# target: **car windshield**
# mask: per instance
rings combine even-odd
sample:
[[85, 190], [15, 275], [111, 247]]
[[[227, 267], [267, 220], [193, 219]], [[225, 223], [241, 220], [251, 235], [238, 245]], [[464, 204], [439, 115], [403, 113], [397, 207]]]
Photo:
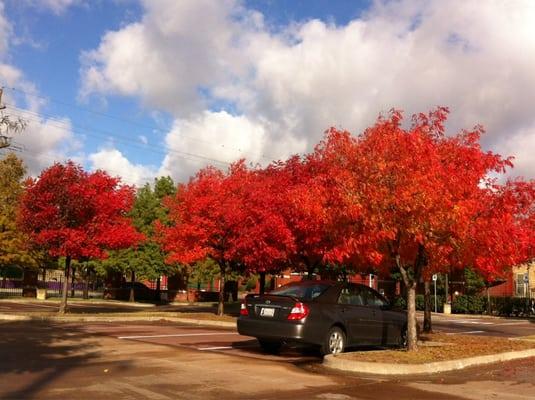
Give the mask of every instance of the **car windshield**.
[[328, 284], [290, 284], [281, 287], [275, 290], [270, 292], [269, 294], [290, 296], [305, 300], [311, 300], [317, 297], [323, 293], [329, 286]]

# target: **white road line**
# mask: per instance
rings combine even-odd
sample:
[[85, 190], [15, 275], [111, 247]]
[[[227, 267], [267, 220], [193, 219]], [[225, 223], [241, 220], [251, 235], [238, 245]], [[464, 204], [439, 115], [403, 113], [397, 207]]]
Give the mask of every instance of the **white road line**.
[[[47, 305], [31, 303], [27, 303], [29, 304], [24, 304], [24, 305], [40, 307], [51, 308], [55, 308], [56, 310], [59, 306], [59, 304], [57, 305]], [[19, 303], [17, 304], [21, 304], [23, 303]]]
[[497, 326], [504, 326], [513, 325], [517, 325], [532, 324], [528, 321], [517, 321], [519, 322], [502, 323], [494, 324]]
[[212, 350], [216, 350], [231, 349], [234, 347], [230, 346], [217, 346], [215, 347], [210, 347], [202, 348], [198, 348], [198, 350], [203, 351]]
[[473, 320], [457, 320], [453, 319], [447, 320], [440, 319], [436, 321], [439, 322], [444, 322], [462, 324], [469, 324], [488, 325], [495, 325], [495, 323], [493, 322], [488, 322]]
[[238, 335], [238, 333], [234, 332], [229, 332], [227, 333], [201, 333], [179, 334], [171, 334], [153, 335], [149, 335], [127, 336], [121, 336], [117, 338], [119, 339], [134, 339], [153, 338], [176, 337], [185, 337], [202, 336], [225, 335]]
[[446, 333], [446, 335], [450, 335], [465, 334], [472, 334], [479, 333], [483, 333], [485, 332], [480, 330], [476, 330], [474, 331], [466, 331], [454, 332], [450, 332]]

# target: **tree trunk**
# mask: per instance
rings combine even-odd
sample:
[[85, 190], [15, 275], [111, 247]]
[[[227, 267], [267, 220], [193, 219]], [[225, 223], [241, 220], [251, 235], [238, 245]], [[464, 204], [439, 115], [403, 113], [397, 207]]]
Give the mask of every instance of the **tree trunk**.
[[407, 345], [408, 350], [411, 351], [417, 350], [417, 329], [416, 306], [416, 282], [411, 282], [410, 286], [407, 289], [408, 294], [407, 305], [408, 314], [407, 339], [408, 340]]
[[75, 268], [71, 268], [71, 298], [74, 298], [75, 296], [75, 274], [76, 270]]
[[259, 294], [261, 295], [265, 293], [266, 271], [263, 271], [259, 273], [260, 277], [259, 282], [260, 287], [259, 288]]
[[427, 279], [424, 283], [424, 315], [423, 332], [428, 333], [432, 332], [431, 309], [431, 283]]
[[67, 297], [68, 287], [70, 272], [71, 257], [67, 256], [65, 260], [65, 278], [63, 284], [62, 296], [59, 311], [60, 314], [64, 314], [67, 313], [68, 309], [67, 304]]
[[399, 255], [395, 257], [396, 264], [402, 276], [407, 292], [407, 347], [408, 351], [413, 351], [417, 350], [417, 338], [418, 332], [417, 328], [416, 307], [416, 289], [419, 278], [419, 269], [415, 272], [413, 277], [409, 276], [409, 271], [401, 264]]
[[90, 273], [88, 268], [86, 268], [86, 270], [84, 278], [84, 284], [83, 297], [84, 299], [88, 299], [89, 297], [89, 277]]
[[161, 300], [161, 277], [158, 277], [156, 283], [156, 289], [155, 300], [158, 302], [162, 301]]
[[131, 271], [131, 282], [129, 298], [129, 302], [135, 302], [135, 292], [134, 288], [135, 280], [135, 271]]
[[491, 305], [490, 295], [489, 286], [486, 286], [486, 290], [487, 304], [487, 315], [491, 315], [492, 312]]
[[224, 295], [225, 275], [225, 266], [223, 265], [221, 266], [220, 267], [220, 280], [219, 293], [219, 297], [217, 313], [218, 316], [223, 316], [224, 314]]

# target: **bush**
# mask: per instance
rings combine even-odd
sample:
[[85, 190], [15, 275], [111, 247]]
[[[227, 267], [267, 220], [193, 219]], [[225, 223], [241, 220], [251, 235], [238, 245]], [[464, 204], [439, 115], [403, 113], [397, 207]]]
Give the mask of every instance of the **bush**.
[[[509, 297], [491, 297], [490, 302], [491, 314], [503, 316], [524, 316], [533, 315], [535, 308], [535, 300], [530, 300], [525, 298]], [[460, 295], [454, 297], [452, 304], [452, 312], [462, 314], [487, 314], [488, 304], [487, 297], [479, 295]], [[395, 308], [407, 310], [405, 297], [397, 297], [391, 302]], [[424, 295], [416, 295], [416, 308], [419, 312], [424, 310]], [[441, 295], [437, 295], [438, 307], [438, 312], [443, 312], [443, 305], [445, 301], [445, 297]], [[434, 296], [431, 296], [431, 310], [434, 311]]]
[[487, 302], [485, 297], [474, 295], [460, 295], [455, 297], [452, 303], [452, 313], [469, 314], [482, 314], [486, 312], [487, 306]]
[[[392, 302], [394, 308], [402, 309], [407, 310], [406, 298], [400, 296], [395, 298]], [[416, 308], [419, 312], [425, 310], [424, 295], [416, 295]], [[437, 308], [438, 312], [443, 312], [444, 296], [437, 295]], [[434, 311], [435, 306], [434, 305], [435, 297], [433, 294], [431, 297], [431, 311], [435, 312]]]

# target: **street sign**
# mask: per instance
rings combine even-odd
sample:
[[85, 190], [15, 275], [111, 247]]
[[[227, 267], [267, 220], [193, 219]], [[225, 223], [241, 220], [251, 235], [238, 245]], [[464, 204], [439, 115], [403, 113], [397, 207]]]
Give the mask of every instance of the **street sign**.
[[437, 274], [433, 274], [432, 279], [433, 281], [437, 281], [438, 275]]

